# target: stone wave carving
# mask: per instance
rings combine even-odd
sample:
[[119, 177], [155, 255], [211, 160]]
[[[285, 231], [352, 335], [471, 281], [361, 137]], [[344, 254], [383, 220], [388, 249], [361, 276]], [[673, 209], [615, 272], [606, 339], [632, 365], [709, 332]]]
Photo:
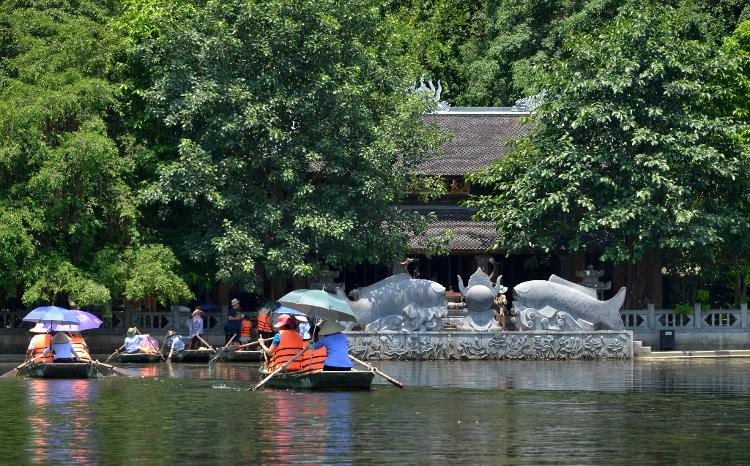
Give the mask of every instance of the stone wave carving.
[[390, 333], [348, 332], [350, 353], [361, 359], [382, 360], [541, 360], [568, 359], [630, 359], [632, 355], [632, 331], [595, 331], [582, 333], [577, 331], [559, 332], [466, 332], [404, 332]]

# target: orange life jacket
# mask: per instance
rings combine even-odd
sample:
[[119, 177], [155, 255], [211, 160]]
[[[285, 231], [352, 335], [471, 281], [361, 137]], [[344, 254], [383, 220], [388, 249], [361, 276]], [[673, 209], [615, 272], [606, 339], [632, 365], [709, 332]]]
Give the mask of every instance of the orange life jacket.
[[258, 319], [258, 332], [272, 333], [273, 331], [270, 322], [270, 318], [268, 314], [259, 314]]
[[[32, 342], [34, 345], [31, 357], [36, 358], [40, 356], [45, 350], [51, 346], [52, 335], [48, 333], [41, 335], [36, 335], [32, 338]], [[55, 352], [51, 351], [43, 357], [38, 359], [37, 362], [53, 362]]]
[[325, 347], [322, 347], [318, 349], [309, 349], [303, 354], [301, 364], [302, 365], [301, 370], [306, 373], [315, 372], [319, 372], [323, 370], [324, 362], [327, 357], [327, 351]]
[[249, 337], [251, 336], [252, 324], [250, 320], [244, 319], [241, 322], [239, 336], [242, 337]]
[[73, 349], [80, 359], [84, 361], [91, 361], [91, 359], [86, 342], [82, 336], [77, 335], [70, 337]]
[[[285, 329], [280, 331], [280, 342], [273, 354], [269, 363], [269, 370], [275, 370], [282, 365], [303, 350], [304, 343], [299, 333], [293, 330], [289, 330]], [[301, 357], [296, 359], [286, 367], [285, 371], [300, 371], [302, 364]]]

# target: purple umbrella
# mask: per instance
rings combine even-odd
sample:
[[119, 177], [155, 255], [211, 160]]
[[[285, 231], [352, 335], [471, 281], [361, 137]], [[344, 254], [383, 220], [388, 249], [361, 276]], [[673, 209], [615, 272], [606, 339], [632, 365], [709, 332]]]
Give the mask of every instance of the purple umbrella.
[[71, 310], [70, 312], [74, 313], [80, 323], [78, 325], [56, 324], [46, 324], [44, 325], [54, 331], [69, 331], [76, 332], [90, 329], [99, 328], [103, 321], [96, 316], [88, 312], [80, 310]]

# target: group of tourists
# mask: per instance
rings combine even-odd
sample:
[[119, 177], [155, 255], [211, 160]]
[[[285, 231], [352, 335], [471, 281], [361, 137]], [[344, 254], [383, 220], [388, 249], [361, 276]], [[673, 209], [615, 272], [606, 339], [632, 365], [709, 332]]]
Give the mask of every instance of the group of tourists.
[[[325, 321], [320, 325], [313, 326], [310, 332], [302, 329], [300, 323], [308, 320], [302, 316], [294, 316], [287, 314], [281, 314], [273, 328], [278, 328], [278, 333], [273, 337], [270, 346], [266, 346], [264, 339], [259, 337], [258, 342], [262, 349], [270, 358], [269, 369], [274, 369], [286, 363], [303, 351], [307, 347], [311, 346], [311, 357], [323, 357], [322, 371], [349, 371], [354, 366], [348, 354], [348, 344], [347, 337], [340, 331], [344, 328], [332, 321]], [[303, 361], [299, 364], [286, 366], [288, 370], [296, 370]]]
[[32, 360], [42, 362], [64, 363], [77, 362], [90, 362], [91, 358], [89, 353], [88, 346], [79, 332], [71, 332], [59, 331], [53, 334], [51, 330], [42, 323], [39, 323], [28, 331], [35, 334], [31, 339], [26, 352], [26, 356]]
[[[307, 348], [322, 362], [321, 369], [325, 371], [348, 371], [354, 366], [348, 355], [348, 342], [342, 326], [332, 321], [325, 321], [311, 326], [304, 315], [280, 314], [272, 326], [272, 308], [264, 305], [258, 312], [256, 329], [249, 315], [243, 314], [239, 300], [232, 299], [228, 313], [227, 336], [227, 342], [246, 346], [256, 340], [261, 349], [269, 358], [269, 367], [274, 368], [284, 364]], [[60, 331], [54, 333], [43, 324], [39, 323], [29, 331], [34, 334], [26, 353], [29, 358], [43, 362], [82, 362], [91, 361], [87, 344], [80, 333]], [[199, 304], [192, 313], [189, 324], [189, 337], [183, 337], [170, 330], [167, 334], [163, 347], [167, 352], [178, 352], [188, 349], [198, 349], [207, 345], [202, 336], [204, 331], [203, 310]], [[128, 353], [155, 353], [159, 351], [154, 339], [148, 335], [143, 335], [134, 327], [130, 327], [121, 347], [116, 350]], [[293, 371], [295, 366], [290, 365], [288, 369]]]

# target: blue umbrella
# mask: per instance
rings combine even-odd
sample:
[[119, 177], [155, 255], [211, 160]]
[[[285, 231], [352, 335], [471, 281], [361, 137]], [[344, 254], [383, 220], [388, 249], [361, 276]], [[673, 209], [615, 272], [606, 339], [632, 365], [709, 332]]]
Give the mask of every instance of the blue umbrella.
[[39, 323], [78, 325], [80, 321], [74, 312], [57, 306], [43, 306], [35, 309], [28, 313], [22, 320], [25, 321]]
[[303, 312], [283, 306], [280, 306], [280, 307], [274, 310], [272, 314], [280, 314], [299, 315], [305, 315]]
[[322, 290], [316, 290], [300, 289], [288, 293], [277, 300], [281, 305], [304, 312], [307, 315], [313, 315], [325, 319], [356, 322], [357, 320], [347, 300]]

